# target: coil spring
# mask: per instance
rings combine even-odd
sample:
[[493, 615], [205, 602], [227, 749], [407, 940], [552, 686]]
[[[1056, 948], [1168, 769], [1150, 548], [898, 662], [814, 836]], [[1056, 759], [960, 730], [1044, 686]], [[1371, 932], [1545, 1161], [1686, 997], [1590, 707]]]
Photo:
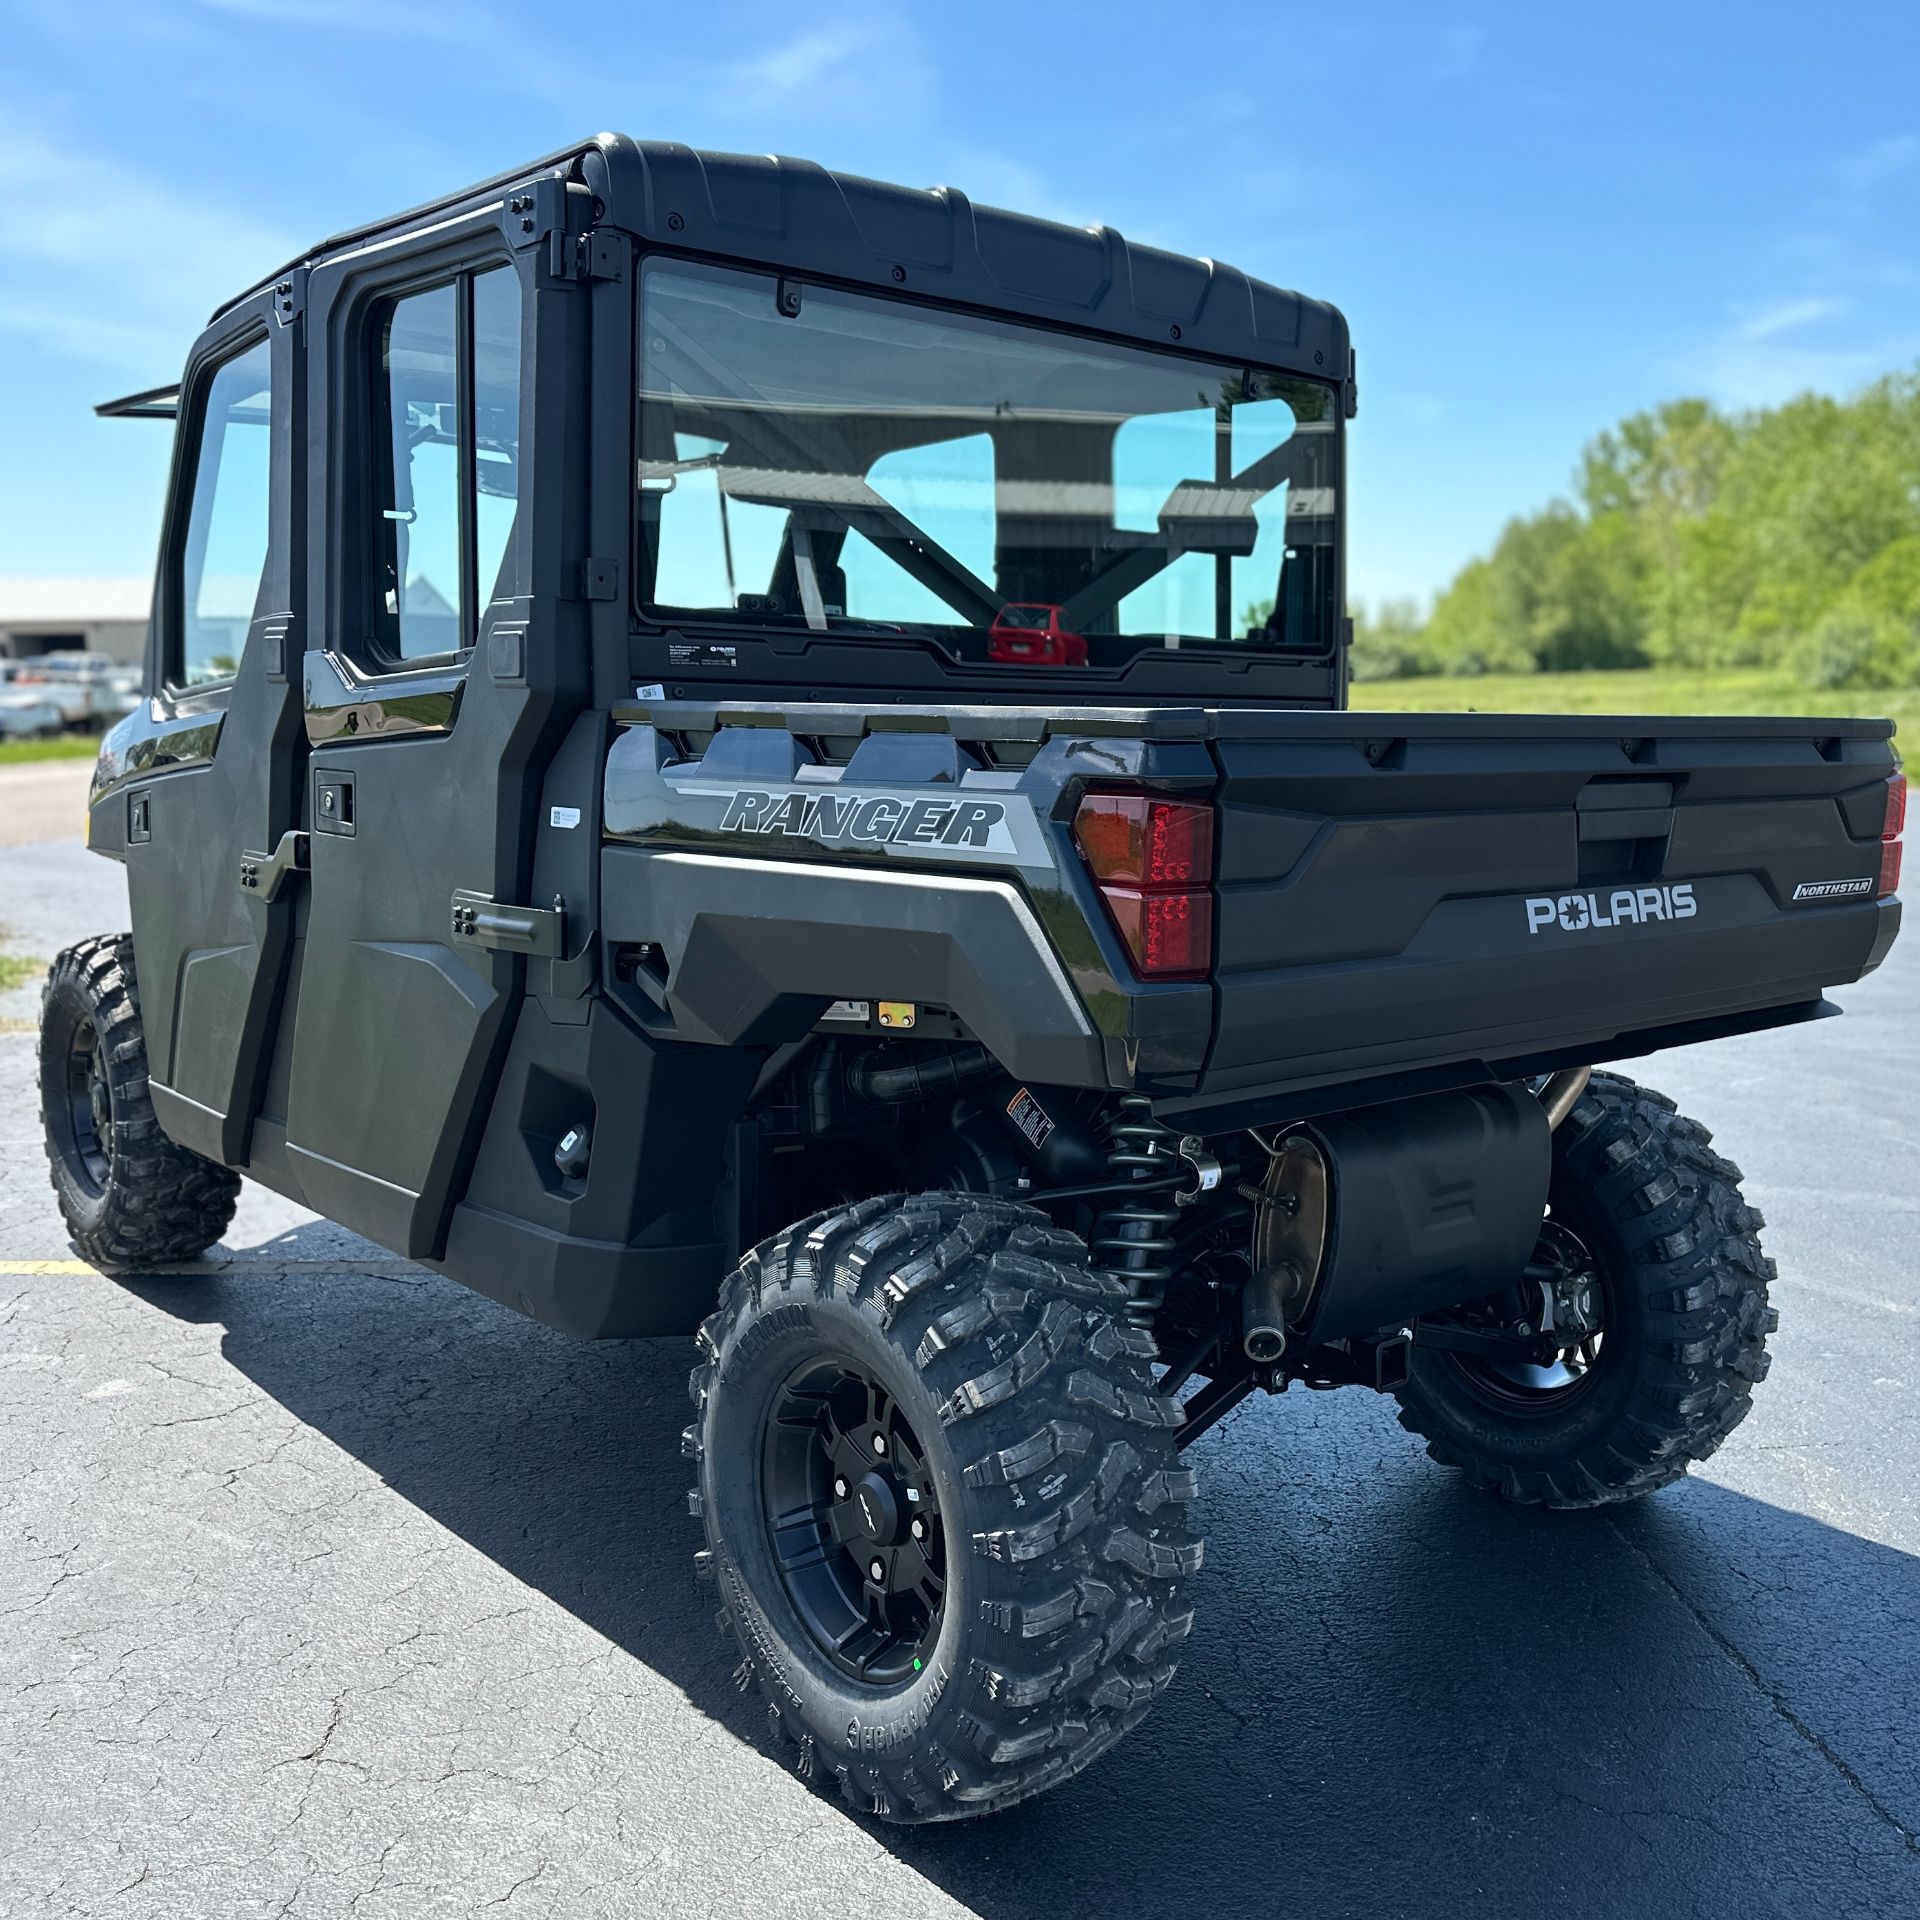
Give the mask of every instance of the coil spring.
[[[1098, 1265], [1129, 1289], [1128, 1319], [1137, 1324], [1150, 1324], [1165, 1299], [1166, 1288], [1174, 1273], [1176, 1212], [1169, 1191], [1119, 1200], [1101, 1210], [1088, 1242]], [[1109, 1129], [1108, 1167], [1116, 1179], [1129, 1180], [1174, 1173], [1179, 1165], [1175, 1135], [1152, 1115], [1150, 1101], [1142, 1094], [1124, 1095]]]

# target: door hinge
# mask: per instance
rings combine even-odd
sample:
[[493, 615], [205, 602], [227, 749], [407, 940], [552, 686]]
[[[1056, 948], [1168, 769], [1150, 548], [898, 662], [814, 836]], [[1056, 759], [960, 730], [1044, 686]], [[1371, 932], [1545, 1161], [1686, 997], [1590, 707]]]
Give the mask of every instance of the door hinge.
[[276, 323], [281, 326], [291, 325], [304, 310], [308, 270], [303, 267], [293, 269], [274, 283], [272, 304]]
[[240, 856], [239, 887], [270, 903], [275, 899], [286, 882], [309, 867], [309, 844], [307, 832], [300, 830], [289, 830], [283, 833], [273, 853], [246, 851]]
[[[537, 246], [542, 240], [564, 235], [567, 224], [567, 190], [565, 181], [549, 175], [526, 183], [507, 197], [501, 211], [501, 225], [510, 245], [517, 250]], [[554, 261], [554, 271], [560, 272], [559, 264]]]
[[470, 890], [455, 890], [452, 896], [452, 931], [455, 946], [474, 946], [556, 960], [565, 956], [566, 920], [564, 901], [558, 894], [550, 910], [497, 903], [490, 895]]
[[623, 233], [598, 229], [579, 235], [576, 247], [576, 271], [580, 279], [618, 282], [623, 279], [631, 254], [631, 240]]
[[580, 598], [590, 601], [615, 601], [619, 595], [620, 565], [618, 559], [589, 558], [581, 562], [580, 587]]
[[632, 245], [625, 235], [610, 231], [595, 230], [577, 234], [557, 228], [548, 234], [548, 270], [554, 279], [582, 282], [597, 280], [617, 282], [623, 279]]

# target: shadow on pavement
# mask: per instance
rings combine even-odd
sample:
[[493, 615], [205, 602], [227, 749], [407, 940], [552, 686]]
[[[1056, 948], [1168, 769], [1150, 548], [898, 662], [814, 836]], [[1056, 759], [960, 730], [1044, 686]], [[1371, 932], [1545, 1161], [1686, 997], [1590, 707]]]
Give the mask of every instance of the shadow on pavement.
[[[1144, 1726], [1079, 1781], [990, 1822], [875, 1835], [902, 1860], [984, 1917], [1308, 1914], [1739, 1914], [1920, 1912], [1920, 1565], [1907, 1555], [1699, 1480], [1622, 1513], [1555, 1517], [1500, 1507], [1430, 1466], [1371, 1398], [1298, 1394], [1239, 1414], [1198, 1448], [1209, 1562], [1195, 1589], [1200, 1621], [1175, 1687]], [[732, 1691], [711, 1589], [695, 1581], [680, 1448], [691, 1347], [685, 1341], [573, 1345], [432, 1276], [242, 1275], [129, 1290], [184, 1319], [223, 1326], [226, 1359], [415, 1505], [667, 1678], [710, 1715], [765, 1749], [761, 1710]], [[257, 1251], [268, 1257], [338, 1256], [338, 1230], [312, 1226]]]

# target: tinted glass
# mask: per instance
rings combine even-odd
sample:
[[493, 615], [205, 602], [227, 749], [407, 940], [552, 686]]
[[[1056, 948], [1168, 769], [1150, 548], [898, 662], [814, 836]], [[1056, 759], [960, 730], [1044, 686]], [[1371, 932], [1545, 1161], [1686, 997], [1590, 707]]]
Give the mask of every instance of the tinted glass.
[[662, 613], [805, 625], [815, 630], [920, 633], [958, 657], [1011, 664], [1100, 667], [1148, 647], [1204, 646], [1324, 651], [1336, 642], [1337, 407], [1331, 386], [752, 274], [663, 260], [646, 263], [641, 302], [642, 444], [638, 478], [644, 597]]
[[384, 529], [378, 639], [383, 652], [403, 660], [454, 652], [462, 645], [465, 628], [460, 515], [460, 413], [457, 368], [457, 286], [447, 285], [402, 298], [391, 307], [379, 344], [386, 438], [381, 507]]
[[270, 360], [268, 343], [263, 340], [220, 367], [213, 378], [203, 414], [184, 553], [181, 660], [175, 684], [193, 685], [229, 679], [236, 673], [249, 625], [255, 613], [265, 569], [269, 536]]
[[504, 267], [477, 274], [472, 281], [475, 430], [475, 539], [479, 607], [522, 590], [509, 554], [517, 512], [519, 420], [521, 299], [518, 275]]

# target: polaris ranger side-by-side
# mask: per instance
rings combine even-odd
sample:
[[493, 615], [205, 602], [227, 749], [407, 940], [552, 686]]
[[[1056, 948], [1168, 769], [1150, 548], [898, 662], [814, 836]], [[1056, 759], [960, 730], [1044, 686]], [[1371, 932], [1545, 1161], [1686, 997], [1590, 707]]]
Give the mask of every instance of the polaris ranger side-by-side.
[[1903, 785], [1885, 721], [1355, 714], [1346, 710], [1342, 488], [1355, 367], [1340, 313], [1211, 263], [819, 169], [607, 136], [316, 249], [214, 315], [179, 383], [102, 410], [178, 418], [143, 705], [109, 734], [92, 791], [89, 845], [126, 865], [134, 929], [63, 953], [48, 981], [40, 1065], [52, 1176], [76, 1247], [109, 1271], [191, 1260], [223, 1233], [242, 1174], [574, 1336], [695, 1335], [692, 1505], [726, 1622], [800, 1767], [886, 1818], [918, 1822], [1002, 1807], [1076, 1773], [1138, 1721], [1172, 1679], [1201, 1555], [1184, 1448], [1254, 1390], [1350, 1385], [1391, 1393], [1434, 1457], [1510, 1499], [1566, 1509], [1666, 1485], [1735, 1428], [1766, 1368], [1771, 1270], [1733, 1168], [1668, 1101], [1595, 1064], [1832, 1014], [1822, 992], [1872, 970], [1895, 937]]

